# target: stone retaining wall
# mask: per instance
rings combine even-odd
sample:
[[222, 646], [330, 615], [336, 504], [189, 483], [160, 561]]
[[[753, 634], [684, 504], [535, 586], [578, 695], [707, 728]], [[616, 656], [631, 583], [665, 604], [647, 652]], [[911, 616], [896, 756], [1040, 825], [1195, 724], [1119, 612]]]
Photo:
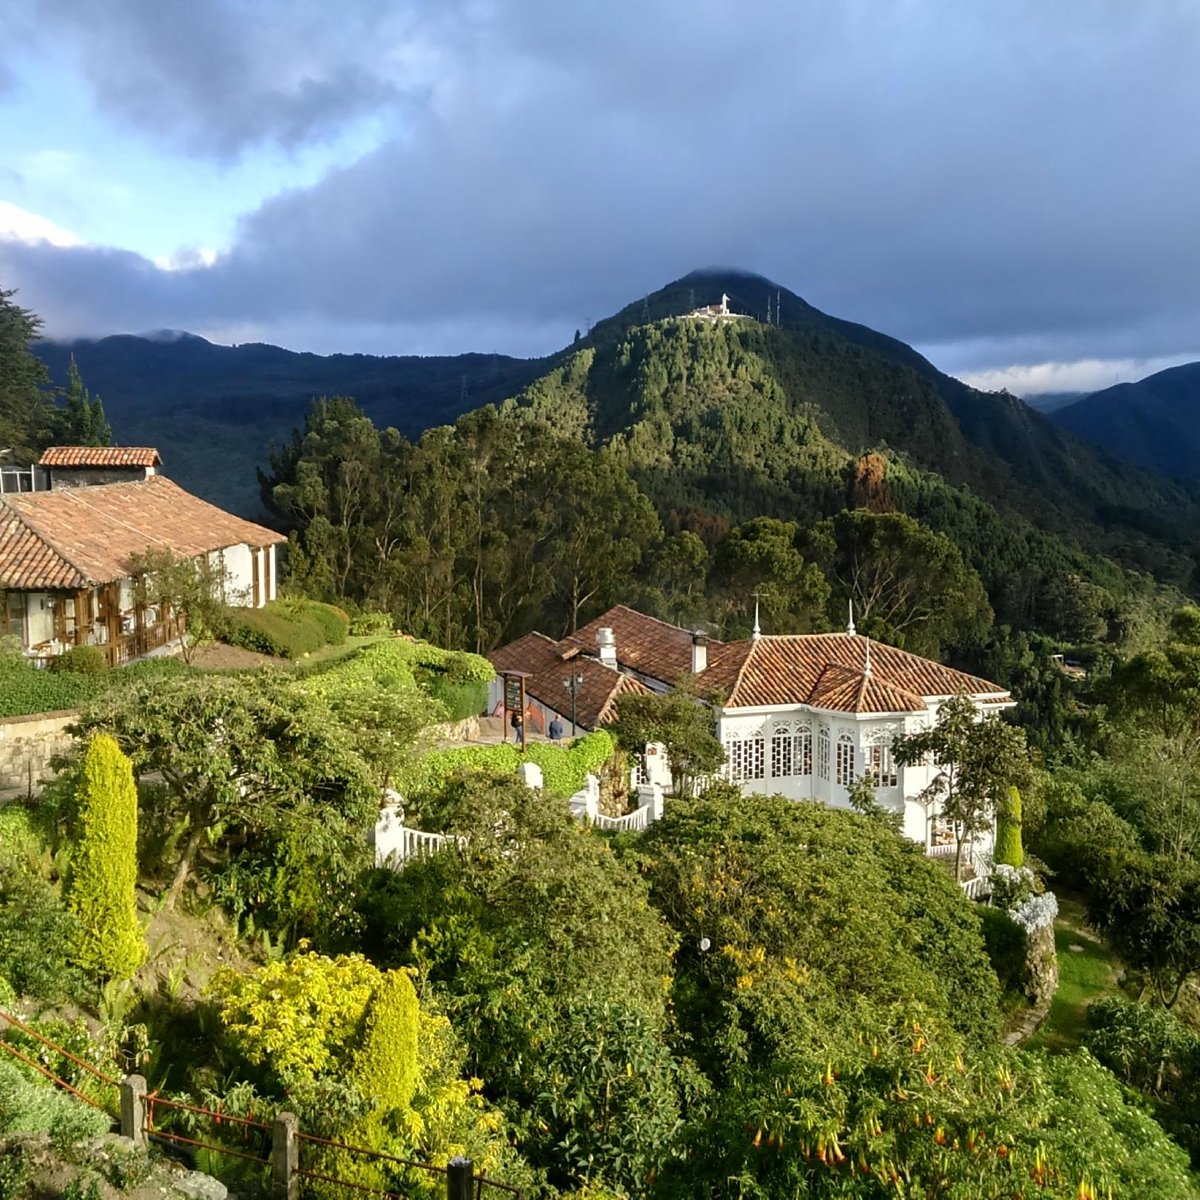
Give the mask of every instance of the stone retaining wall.
[[51, 758], [66, 751], [74, 740], [66, 731], [66, 726], [78, 718], [79, 712], [72, 710], [0, 719], [0, 798], [40, 794], [42, 782], [53, 775], [49, 765]]

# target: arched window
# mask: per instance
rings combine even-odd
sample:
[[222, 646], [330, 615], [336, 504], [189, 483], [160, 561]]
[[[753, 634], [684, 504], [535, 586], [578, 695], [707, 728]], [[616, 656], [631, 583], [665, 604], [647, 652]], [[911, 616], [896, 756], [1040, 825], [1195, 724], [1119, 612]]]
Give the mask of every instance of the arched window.
[[844, 733], [839, 736], [837, 743], [836, 772], [836, 781], [838, 785], [849, 787], [853, 785], [855, 776], [855, 748], [853, 740], [849, 734]]
[[793, 731], [791, 726], [785, 723], [774, 726], [771, 741], [771, 775], [775, 778], [791, 777], [795, 772]]
[[726, 778], [734, 782], [763, 779], [765, 774], [765, 740], [762, 728], [744, 734], [732, 733], [725, 738], [724, 743], [727, 759], [725, 769]]
[[819, 778], [828, 781], [830, 777], [830, 733], [827, 727], [823, 726], [818, 729], [817, 742], [817, 773]]
[[811, 726], [806, 722], [797, 726], [794, 736], [793, 760], [794, 774], [798, 776], [810, 776], [812, 772], [812, 737]]

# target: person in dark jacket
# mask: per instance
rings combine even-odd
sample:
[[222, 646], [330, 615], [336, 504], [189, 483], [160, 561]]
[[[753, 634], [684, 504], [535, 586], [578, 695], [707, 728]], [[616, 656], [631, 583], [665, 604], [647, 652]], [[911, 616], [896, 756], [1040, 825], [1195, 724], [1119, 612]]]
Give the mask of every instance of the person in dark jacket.
[[562, 723], [559, 717], [555, 715], [549, 724], [548, 730], [548, 734], [551, 741], [558, 741], [562, 739], [564, 730]]

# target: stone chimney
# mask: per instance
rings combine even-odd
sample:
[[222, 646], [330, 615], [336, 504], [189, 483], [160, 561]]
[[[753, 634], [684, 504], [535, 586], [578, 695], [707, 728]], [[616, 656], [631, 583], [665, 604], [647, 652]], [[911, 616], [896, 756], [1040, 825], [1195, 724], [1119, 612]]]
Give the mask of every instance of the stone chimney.
[[707, 655], [708, 635], [701, 631], [694, 631], [692, 635], [692, 649], [691, 672], [698, 675], [705, 671], [707, 667]]
[[615, 639], [612, 628], [608, 627], [598, 629], [597, 638], [600, 662], [615, 669], [617, 665], [617, 655]]

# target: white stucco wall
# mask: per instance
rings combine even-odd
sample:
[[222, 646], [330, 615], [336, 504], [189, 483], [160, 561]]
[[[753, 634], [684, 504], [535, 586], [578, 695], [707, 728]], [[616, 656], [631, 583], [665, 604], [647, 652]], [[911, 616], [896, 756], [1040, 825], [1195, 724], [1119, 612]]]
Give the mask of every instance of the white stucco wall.
[[247, 544], [238, 544], [216, 554], [217, 563], [223, 562], [225, 577], [224, 587], [226, 602], [233, 605], [251, 605], [253, 601], [253, 553]]

